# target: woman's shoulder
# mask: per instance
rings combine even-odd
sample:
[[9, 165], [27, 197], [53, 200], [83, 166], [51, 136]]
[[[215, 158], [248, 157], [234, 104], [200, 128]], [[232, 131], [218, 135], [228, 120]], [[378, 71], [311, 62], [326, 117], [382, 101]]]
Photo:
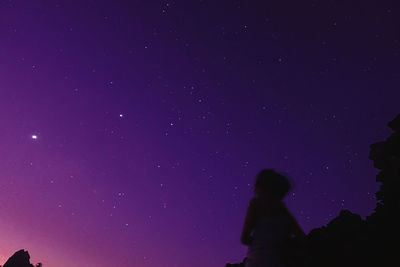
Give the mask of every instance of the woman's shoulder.
[[264, 198], [260, 197], [257, 196], [252, 198], [249, 203], [249, 208], [250, 208], [259, 212], [264, 213], [264, 211], [269, 209], [270, 207], [269, 203]]
[[262, 204], [263, 203], [263, 199], [262, 199], [259, 197], [254, 197], [250, 200], [249, 205], [250, 206], [258, 206]]
[[249, 204], [249, 208], [259, 211], [263, 214], [268, 215], [277, 215], [284, 216], [288, 214], [288, 211], [285, 204], [282, 202], [274, 202], [268, 201], [265, 199], [261, 197], [255, 197], [250, 200]]
[[263, 197], [257, 196], [251, 199], [249, 204], [252, 205], [270, 206], [279, 206], [282, 204], [279, 202], [277, 202], [269, 200]]

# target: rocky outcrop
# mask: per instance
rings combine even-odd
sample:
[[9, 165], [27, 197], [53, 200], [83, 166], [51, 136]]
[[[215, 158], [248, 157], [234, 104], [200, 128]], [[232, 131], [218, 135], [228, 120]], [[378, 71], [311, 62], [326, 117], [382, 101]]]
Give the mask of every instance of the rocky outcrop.
[[22, 249], [13, 254], [7, 261], [4, 265], [3, 267], [33, 267], [35, 266], [30, 263], [30, 256], [28, 252]]

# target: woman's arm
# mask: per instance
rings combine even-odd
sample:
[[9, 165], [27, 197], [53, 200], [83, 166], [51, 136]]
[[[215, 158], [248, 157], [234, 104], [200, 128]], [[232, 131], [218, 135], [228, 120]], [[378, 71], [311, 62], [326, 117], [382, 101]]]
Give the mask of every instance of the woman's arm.
[[246, 245], [250, 245], [252, 241], [251, 233], [255, 225], [256, 219], [256, 203], [257, 201], [254, 197], [250, 202], [247, 211], [242, 231], [241, 237], [240, 239], [242, 244]]
[[287, 213], [289, 217], [291, 227], [291, 231], [294, 236], [294, 238], [302, 243], [305, 241], [306, 235], [300, 226], [297, 221], [289, 211], [287, 211]]
[[294, 217], [289, 211], [286, 206], [286, 205], [283, 204], [284, 212], [286, 215], [288, 219], [290, 227], [290, 231], [293, 236], [294, 237], [299, 240], [303, 239], [307, 236], [306, 235], [300, 226], [297, 221]]
[[303, 240], [306, 236], [306, 235], [294, 217], [291, 215], [293, 223], [292, 222], [293, 226], [293, 233], [295, 237], [301, 240]]

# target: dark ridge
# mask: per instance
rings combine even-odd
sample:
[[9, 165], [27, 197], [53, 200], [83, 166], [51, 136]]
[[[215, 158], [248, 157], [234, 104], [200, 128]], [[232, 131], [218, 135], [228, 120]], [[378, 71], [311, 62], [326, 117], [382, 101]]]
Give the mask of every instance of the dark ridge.
[[42, 267], [42, 265], [43, 264], [39, 263], [35, 266], [30, 263], [30, 256], [28, 252], [22, 249], [13, 254], [6, 262], [3, 267]]

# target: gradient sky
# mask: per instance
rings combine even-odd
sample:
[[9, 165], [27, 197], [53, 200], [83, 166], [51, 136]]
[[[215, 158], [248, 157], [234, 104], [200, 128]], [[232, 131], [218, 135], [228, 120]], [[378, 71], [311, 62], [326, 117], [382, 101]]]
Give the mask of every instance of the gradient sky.
[[306, 232], [326, 224], [344, 208], [364, 216], [369, 215], [375, 207], [376, 171], [368, 158], [369, 144], [385, 139], [391, 132], [385, 124], [399, 114], [400, 84], [400, 10], [395, 1], [266, 1], [42, 1], [22, 1], [0, 0], [0, 265], [17, 249], [24, 248], [30, 252], [33, 262], [43, 262], [45, 267], [89, 266], [103, 267], [183, 267], [224, 266], [228, 262], [240, 262], [247, 249], [238, 241], [256, 173], [263, 168], [273, 168], [287, 174], [295, 185], [285, 202]]

